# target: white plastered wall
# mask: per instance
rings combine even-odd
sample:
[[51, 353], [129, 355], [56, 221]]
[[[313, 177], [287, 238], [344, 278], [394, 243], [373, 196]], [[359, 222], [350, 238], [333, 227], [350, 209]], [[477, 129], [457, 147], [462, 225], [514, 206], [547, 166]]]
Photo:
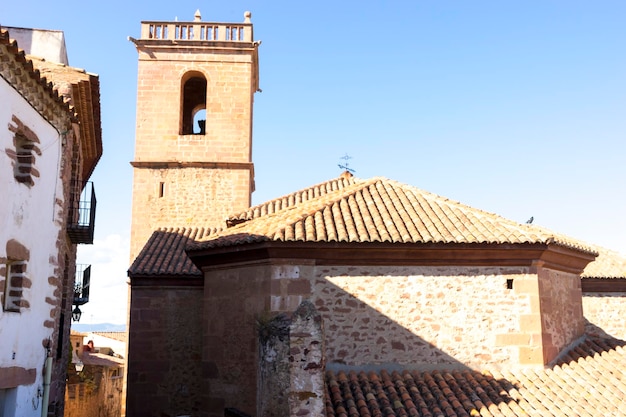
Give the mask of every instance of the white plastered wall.
[[[0, 259], [7, 259], [6, 244], [13, 238], [29, 250], [29, 260], [27, 266], [27, 276], [32, 282], [32, 286], [24, 291], [24, 297], [30, 305], [17, 313], [0, 310], [0, 368], [12, 368], [35, 369], [36, 380], [34, 384], [18, 386], [14, 416], [36, 416], [41, 414], [41, 395], [43, 391], [43, 367], [47, 353], [42, 342], [51, 337], [53, 329], [44, 326], [44, 322], [54, 320], [50, 313], [54, 307], [50, 302], [56, 302], [55, 287], [49, 283], [49, 277], [55, 276], [55, 266], [59, 263], [57, 243], [62, 222], [57, 200], [63, 200], [62, 184], [59, 176], [60, 166], [61, 137], [55, 128], [49, 123], [4, 79], [0, 79], [0, 164]], [[34, 179], [34, 185], [28, 186], [15, 180], [12, 159], [5, 151], [15, 149], [13, 139], [14, 133], [9, 130], [14, 114], [38, 136], [41, 155], [37, 155], [34, 165], [40, 175]]]

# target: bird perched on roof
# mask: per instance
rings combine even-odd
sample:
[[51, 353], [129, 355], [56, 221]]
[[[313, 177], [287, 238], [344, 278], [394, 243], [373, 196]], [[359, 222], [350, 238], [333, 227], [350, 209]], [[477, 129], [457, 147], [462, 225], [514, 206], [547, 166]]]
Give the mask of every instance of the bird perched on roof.
[[529, 220], [526, 221], [526, 224], [530, 224], [534, 221], [534, 217], [532, 215]]

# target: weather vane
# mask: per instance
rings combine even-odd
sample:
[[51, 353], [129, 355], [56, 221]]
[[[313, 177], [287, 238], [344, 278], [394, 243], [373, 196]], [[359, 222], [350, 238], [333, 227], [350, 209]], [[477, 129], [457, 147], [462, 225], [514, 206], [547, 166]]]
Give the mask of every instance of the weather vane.
[[339, 164], [338, 165], [339, 168], [345, 170], [345, 171], [350, 173], [352, 174], [356, 171], [353, 169], [349, 168], [349, 163], [348, 161], [353, 158], [346, 153], [343, 157], [339, 158], [342, 159], [345, 161], [342, 165], [341, 163]]

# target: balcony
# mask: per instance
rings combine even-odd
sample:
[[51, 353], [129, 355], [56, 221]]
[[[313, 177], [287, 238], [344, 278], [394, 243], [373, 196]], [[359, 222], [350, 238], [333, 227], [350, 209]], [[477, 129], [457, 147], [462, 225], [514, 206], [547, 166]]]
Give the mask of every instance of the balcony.
[[86, 304], [89, 300], [90, 277], [90, 273], [91, 265], [77, 264], [76, 267], [76, 271], [74, 289], [74, 295], [73, 304], [77, 306]]
[[71, 186], [67, 230], [68, 235], [72, 243], [77, 244], [92, 244], [94, 235], [96, 206], [96, 199], [95, 190], [92, 182], [72, 181]]

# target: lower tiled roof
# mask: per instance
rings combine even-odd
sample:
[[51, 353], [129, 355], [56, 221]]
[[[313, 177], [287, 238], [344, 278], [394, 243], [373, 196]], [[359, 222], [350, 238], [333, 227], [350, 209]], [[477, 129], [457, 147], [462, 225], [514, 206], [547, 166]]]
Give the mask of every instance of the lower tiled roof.
[[545, 369], [492, 372], [481, 372], [473, 370], [364, 372], [352, 371], [327, 371], [326, 376], [326, 409], [328, 417], [419, 416], [450, 417], [483, 416], [505, 417], [532, 416], [626, 416], [626, 351], [623, 347], [626, 342], [614, 339], [587, 339], [560, 357], [555, 365]]
[[155, 231], [144, 246], [142, 250], [132, 264], [128, 271], [129, 276], [202, 276], [201, 272], [193, 263], [187, 255], [185, 251], [186, 246], [195, 239], [215, 233], [217, 229], [205, 228], [191, 228], [179, 227], [177, 228], [162, 228]]
[[98, 366], [107, 367], [124, 367], [124, 359], [119, 358], [114, 356], [91, 352], [84, 352], [81, 357], [82, 362], [86, 365]]

